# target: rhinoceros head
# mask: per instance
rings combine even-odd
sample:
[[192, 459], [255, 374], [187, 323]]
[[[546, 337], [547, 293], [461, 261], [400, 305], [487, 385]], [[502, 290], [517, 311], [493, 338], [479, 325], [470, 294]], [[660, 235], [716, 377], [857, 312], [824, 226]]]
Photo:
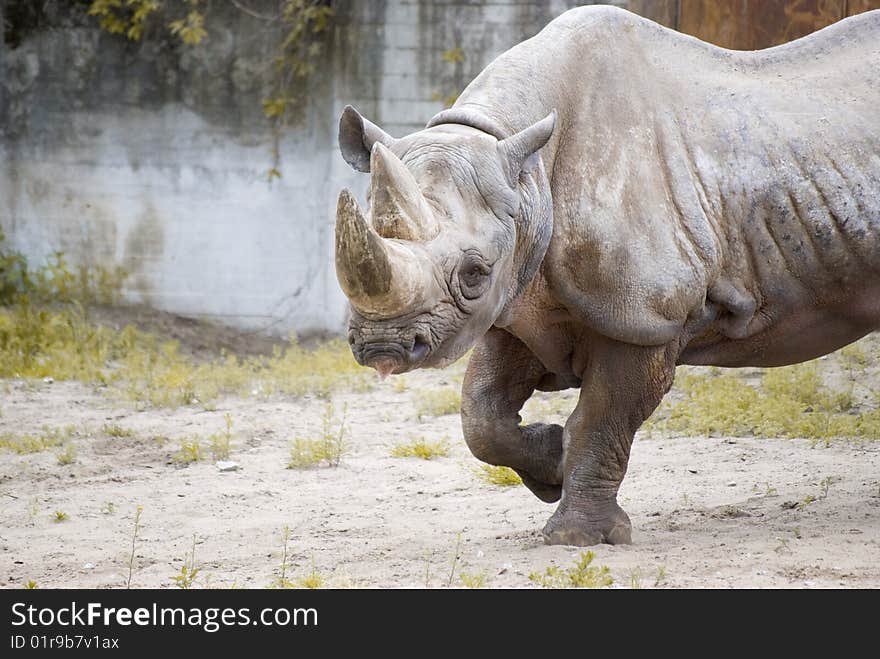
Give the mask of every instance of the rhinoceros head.
[[382, 377], [421, 367], [440, 367], [458, 359], [491, 327], [513, 296], [522, 289], [522, 264], [516, 264], [519, 244], [534, 237], [524, 236], [520, 221], [522, 201], [521, 172], [538, 166], [533, 155], [550, 139], [555, 123], [555, 113], [521, 132], [500, 140], [481, 130], [455, 123], [441, 124], [396, 140], [348, 105], [340, 120], [339, 144], [344, 158], [355, 169], [372, 174], [367, 210], [362, 210], [352, 193], [343, 188], [337, 202], [335, 258], [338, 281], [353, 307], [348, 338], [358, 363], [376, 368]]

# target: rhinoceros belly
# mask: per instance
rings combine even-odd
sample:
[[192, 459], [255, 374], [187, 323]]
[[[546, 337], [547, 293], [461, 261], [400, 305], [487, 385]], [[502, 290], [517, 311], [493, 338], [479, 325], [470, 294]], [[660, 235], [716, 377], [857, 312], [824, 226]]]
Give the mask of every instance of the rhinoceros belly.
[[682, 364], [730, 367], [754, 366], [761, 367], [781, 366], [803, 362], [832, 352], [880, 328], [880, 284], [871, 284], [862, 290], [831, 305], [814, 307], [806, 305], [790, 310], [766, 322], [761, 330], [743, 338], [730, 338], [715, 324], [707, 331], [690, 342], [678, 360]]

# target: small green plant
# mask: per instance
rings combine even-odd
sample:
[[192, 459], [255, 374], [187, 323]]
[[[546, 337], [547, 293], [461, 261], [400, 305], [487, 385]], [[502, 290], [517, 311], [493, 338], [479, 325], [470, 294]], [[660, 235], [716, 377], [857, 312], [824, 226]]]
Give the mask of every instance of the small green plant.
[[522, 480], [517, 473], [508, 467], [504, 466], [488, 465], [481, 465], [477, 470], [477, 476], [486, 483], [499, 486], [506, 487], [522, 485]]
[[630, 589], [642, 589], [642, 575], [640, 567], [637, 567], [631, 570], [629, 575], [630, 579]]
[[35, 495], [31, 501], [29, 509], [30, 515], [35, 518], [39, 513], [39, 500]]
[[653, 586], [656, 588], [660, 587], [666, 584], [667, 580], [667, 570], [665, 565], [660, 565], [657, 569]]
[[803, 500], [799, 502], [796, 506], [799, 511], [803, 511], [810, 505], [816, 501], [816, 498], [812, 495], [806, 495]]
[[778, 494], [777, 488], [770, 486], [769, 482], [765, 482], [765, 487], [764, 496], [774, 496]]
[[323, 463], [332, 468], [338, 467], [342, 459], [349, 451], [350, 447], [346, 438], [348, 431], [345, 419], [348, 406], [343, 406], [341, 418], [337, 423], [333, 404], [329, 402], [325, 407], [322, 419], [322, 432], [320, 437], [316, 438], [296, 437], [291, 444], [287, 469], [305, 469], [314, 467]]
[[449, 453], [449, 446], [447, 440], [432, 441], [422, 438], [417, 438], [405, 443], [394, 446], [391, 450], [391, 457], [405, 458], [412, 457], [426, 460], [430, 460], [437, 457], [446, 457]]
[[862, 346], [857, 343], [851, 344], [843, 348], [839, 351], [843, 364], [847, 371], [850, 383], [855, 383], [860, 375], [863, 373], [868, 363], [868, 357]]
[[174, 456], [174, 460], [180, 464], [185, 465], [200, 461], [204, 457], [199, 440], [195, 437], [190, 440], [182, 440], [179, 451]]
[[271, 587], [287, 589], [299, 588], [312, 589], [317, 589], [323, 587], [326, 582], [325, 577], [315, 568], [314, 558], [312, 558], [310, 571], [305, 575], [291, 580], [288, 576], [288, 572], [290, 568], [289, 559], [291, 531], [287, 524], [282, 529], [281, 537], [282, 539], [282, 550], [279, 576]]
[[24, 589], [38, 589], [38, 585], [36, 581], [32, 580], [29, 580], [24, 583]]
[[464, 588], [473, 589], [480, 589], [485, 587], [488, 579], [485, 572], [475, 573], [476, 574], [462, 572], [459, 576], [459, 582]]
[[62, 450], [56, 456], [58, 464], [64, 466], [72, 464], [75, 460], [76, 454], [75, 446], [71, 443], [67, 443]]
[[53, 522], [58, 523], [63, 522], [69, 519], [68, 515], [64, 511], [56, 510], [53, 515]]
[[831, 486], [835, 483], [837, 479], [833, 476], [825, 476], [819, 483], [821, 491], [819, 498], [825, 499], [828, 495]]
[[325, 457], [323, 442], [319, 440], [297, 437], [291, 442], [287, 469], [308, 469], [319, 465]]
[[131, 548], [128, 563], [128, 576], [126, 582], [126, 589], [130, 589], [134, 565], [136, 544], [141, 528], [140, 522], [143, 510], [143, 507], [139, 505], [136, 509], [134, 520], [134, 525], [131, 540]]
[[110, 515], [115, 512], [115, 504], [111, 501], [105, 501], [101, 508], [101, 512], [104, 514]]
[[110, 437], [117, 438], [127, 438], [131, 437], [135, 434], [131, 429], [125, 428], [117, 424], [105, 424], [103, 427], [103, 432]]
[[438, 388], [440, 389], [425, 390], [420, 392], [416, 400], [416, 414], [419, 419], [428, 416], [435, 417], [458, 413], [461, 405], [461, 396], [459, 390], [452, 387]]
[[231, 441], [234, 434], [232, 430], [233, 424], [233, 419], [230, 413], [224, 413], [225, 429], [221, 432], [212, 434], [209, 438], [212, 456], [214, 460], [225, 460], [229, 458], [231, 447]]
[[425, 556], [425, 575], [424, 586], [426, 589], [430, 587], [430, 572], [432, 553], [426, 549]]
[[461, 533], [459, 532], [456, 538], [456, 543], [453, 554], [449, 577], [447, 583], [447, 587], [451, 587], [453, 583], [456, 568], [460, 558], [461, 540]]
[[314, 563], [314, 559], [312, 559], [311, 568], [307, 574], [299, 578], [294, 582], [295, 587], [307, 589], [319, 589], [324, 586], [326, 580], [324, 576], [317, 571]]
[[557, 566], [550, 566], [542, 573], [533, 573], [528, 576], [530, 580], [545, 588], [603, 588], [613, 586], [613, 579], [607, 566], [596, 567], [592, 565], [595, 556], [592, 551], [584, 551], [579, 556], [572, 568], [563, 570]]
[[179, 589], [191, 589], [197, 577], [200, 570], [195, 564], [195, 556], [196, 536], [194, 533], [190, 555], [184, 559], [184, 563], [181, 568], [180, 573], [170, 578]]
[[280, 571], [280, 575], [276, 583], [279, 588], [287, 588], [294, 587], [294, 584], [288, 580], [287, 575], [289, 556], [289, 544], [291, 533], [289, 525], [284, 525], [282, 528], [281, 539], [282, 537], [282, 549]]

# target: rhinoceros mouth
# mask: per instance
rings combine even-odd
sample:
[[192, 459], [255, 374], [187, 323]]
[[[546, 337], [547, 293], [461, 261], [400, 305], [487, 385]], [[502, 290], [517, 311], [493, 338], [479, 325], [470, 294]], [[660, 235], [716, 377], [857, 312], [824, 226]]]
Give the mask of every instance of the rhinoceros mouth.
[[420, 364], [425, 360], [430, 352], [430, 346], [418, 337], [417, 337], [414, 343], [413, 349], [411, 351], [411, 355], [414, 361]]
[[377, 371], [382, 379], [391, 374], [399, 374], [416, 369], [423, 365], [432, 352], [430, 346], [422, 337], [418, 336], [410, 342], [402, 342], [394, 340], [376, 340], [360, 343], [352, 342], [352, 351], [357, 362], [362, 365], [373, 368]]

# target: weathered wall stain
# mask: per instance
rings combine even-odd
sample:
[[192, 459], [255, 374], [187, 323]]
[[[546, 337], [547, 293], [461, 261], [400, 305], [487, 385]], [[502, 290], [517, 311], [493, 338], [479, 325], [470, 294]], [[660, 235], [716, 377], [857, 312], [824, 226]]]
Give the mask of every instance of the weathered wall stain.
[[165, 238], [163, 222], [155, 208], [147, 201], [145, 209], [125, 237], [125, 245], [121, 263], [127, 275], [126, 285], [130, 294], [136, 294], [144, 304], [156, 306], [157, 301], [154, 295], [155, 276], [152, 270], [152, 264], [164, 254]]

